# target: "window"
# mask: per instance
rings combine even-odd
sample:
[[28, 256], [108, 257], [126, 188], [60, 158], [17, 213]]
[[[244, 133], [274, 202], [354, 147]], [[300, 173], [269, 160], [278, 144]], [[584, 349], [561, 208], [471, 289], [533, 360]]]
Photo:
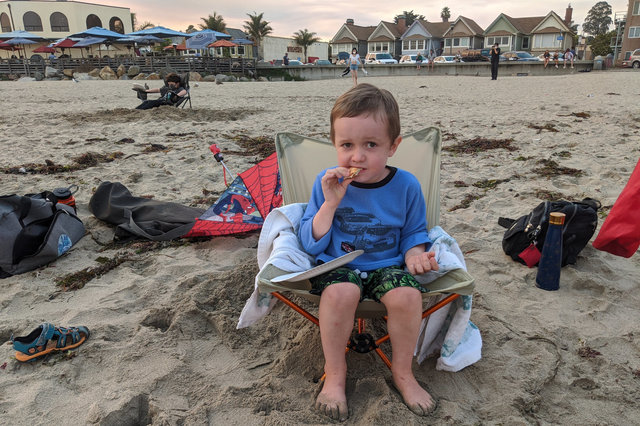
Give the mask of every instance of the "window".
[[30, 11], [23, 14], [23, 22], [25, 31], [43, 31], [42, 23], [41, 19], [37, 13]]
[[237, 51], [238, 55], [242, 55], [241, 56], [245, 55], [245, 46], [241, 46], [243, 45], [237, 47]]
[[336, 55], [340, 52], [351, 52], [353, 48], [356, 48], [356, 46], [351, 44], [332, 44], [332, 55]]
[[110, 20], [109, 25], [109, 30], [122, 34], [125, 34], [124, 25], [121, 19], [117, 17], [112, 17]]
[[524, 36], [522, 40], [522, 49], [529, 49], [529, 40], [530, 40], [528, 36]]
[[50, 15], [50, 23], [52, 32], [69, 32], [69, 27], [67, 17], [63, 14], [59, 12], [55, 12]]
[[534, 48], [547, 48], [556, 49], [562, 47], [562, 40], [558, 40], [559, 35], [561, 34], [556, 33], [552, 34], [536, 34], [534, 37]]
[[86, 25], [87, 29], [89, 29], [93, 27], [102, 27], [102, 23], [99, 17], [94, 14], [91, 14], [87, 16], [86, 21]]
[[368, 51], [371, 52], [389, 52], [389, 43], [387, 42], [372, 42], [368, 44]]
[[635, 1], [634, 3], [633, 10], [632, 14], [635, 15], [639, 15], [640, 13], [640, 1]]
[[445, 39], [445, 47], [451, 47], [453, 42], [453, 47], [468, 47], [469, 45], [469, 37], [464, 37], [460, 38], [449, 38]]
[[636, 26], [637, 27], [630, 27], [629, 30], [629, 38], [640, 38], [640, 27]]
[[488, 37], [487, 40], [487, 44], [488, 46], [492, 46], [493, 44], [497, 43], [500, 45], [507, 45], [505, 46], [511, 45], [509, 41], [510, 37], [509, 36], [505, 36], [503, 37]]
[[7, 14], [3, 12], [3, 13], [0, 14], [0, 21], [1, 31], [4, 32], [12, 32], [10, 20]]
[[403, 50], [423, 50], [425, 45], [425, 41], [424, 39], [421, 39], [417, 40], [404, 40], [403, 43]]

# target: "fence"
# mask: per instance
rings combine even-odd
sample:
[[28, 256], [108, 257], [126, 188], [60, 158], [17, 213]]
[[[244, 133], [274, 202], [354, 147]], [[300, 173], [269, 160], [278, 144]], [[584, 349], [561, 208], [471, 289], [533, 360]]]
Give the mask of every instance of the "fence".
[[95, 68], [100, 69], [108, 65], [115, 71], [119, 65], [124, 65], [128, 69], [132, 66], [138, 66], [143, 73], [150, 73], [165, 69], [170, 69], [179, 73], [190, 72], [197, 72], [203, 74], [216, 74], [221, 73], [246, 74], [250, 71], [255, 71], [255, 59], [234, 58], [195, 57], [173, 56], [165, 56], [159, 57], [148, 56], [142, 57], [94, 58], [59, 58], [54, 60], [12, 59], [0, 61], [0, 74], [14, 74], [32, 76], [37, 72], [44, 73], [46, 67], [50, 66], [59, 70], [70, 69], [81, 72], [87, 72]]

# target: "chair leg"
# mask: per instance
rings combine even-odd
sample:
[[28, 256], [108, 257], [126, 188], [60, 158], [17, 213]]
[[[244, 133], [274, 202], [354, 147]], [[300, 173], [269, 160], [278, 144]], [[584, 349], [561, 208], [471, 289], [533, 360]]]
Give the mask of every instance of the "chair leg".
[[275, 297], [300, 314], [319, 327], [319, 321], [316, 317], [297, 305], [288, 298], [280, 293], [276, 292], [270, 293]]

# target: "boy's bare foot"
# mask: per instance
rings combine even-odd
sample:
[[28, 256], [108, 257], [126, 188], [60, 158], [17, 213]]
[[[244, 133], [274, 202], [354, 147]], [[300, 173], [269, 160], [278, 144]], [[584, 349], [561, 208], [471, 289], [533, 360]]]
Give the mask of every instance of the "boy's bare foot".
[[344, 394], [335, 396], [330, 394], [329, 392], [325, 393], [325, 388], [316, 398], [315, 409], [320, 412], [320, 413], [333, 419], [333, 420], [344, 421], [348, 418], [348, 408], [346, 398]]
[[436, 408], [436, 403], [428, 392], [420, 386], [414, 377], [410, 377], [399, 379], [394, 378], [393, 382], [394, 385], [401, 395], [405, 404], [414, 414], [421, 416], [425, 416], [432, 413]]

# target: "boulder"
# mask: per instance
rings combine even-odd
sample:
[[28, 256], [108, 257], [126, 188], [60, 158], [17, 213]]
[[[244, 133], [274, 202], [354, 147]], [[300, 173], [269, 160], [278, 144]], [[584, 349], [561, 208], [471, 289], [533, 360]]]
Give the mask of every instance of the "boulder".
[[44, 75], [41, 72], [37, 71], [34, 73], [34, 77], [36, 81], [42, 81], [44, 79]]
[[251, 80], [247, 78], [248, 77], [243, 76], [239, 78], [239, 81], [242, 82], [248, 82]]
[[60, 71], [55, 68], [48, 66], [47, 67], [46, 65], [44, 74], [46, 78], [56, 77], [60, 76]]
[[160, 70], [158, 73], [161, 79], [164, 79], [166, 75], [170, 73], [174, 73], [178, 74], [175, 70], [171, 68], [166, 67], [161, 69]]
[[147, 75], [144, 73], [140, 73], [131, 78], [133, 80], [142, 80], [146, 79]]
[[100, 76], [100, 70], [99, 70], [96, 68], [87, 73], [87, 74], [92, 77], [99, 78]]
[[149, 80], [160, 80], [161, 78], [159, 74], [155, 73], [152, 73], [148, 75], [146, 79]]
[[64, 69], [63, 72], [64, 75], [70, 78], [74, 76], [74, 70], [72, 69]]
[[215, 81], [218, 83], [223, 83], [227, 81], [229, 81], [228, 78], [228, 76], [224, 74], [217, 74], [215, 77]]
[[195, 82], [203, 81], [203, 78], [200, 73], [193, 71], [191, 72], [189, 72], [189, 81], [197, 81]]
[[257, 81], [264, 82], [270, 81], [266, 78], [267, 77], [261, 76], [257, 78]]
[[22, 77], [17, 80], [19, 82], [29, 82], [36, 81], [36, 78], [30, 77], [25, 77], [27, 76], [23, 77]]
[[125, 66], [122, 64], [120, 64], [117, 69], [116, 72], [116, 73], [119, 78], [125, 75], [126, 71]]
[[120, 76], [119, 80], [130, 80], [129, 76], [125, 74], [125, 75]]
[[130, 66], [127, 72], [127, 74], [131, 79], [139, 74], [140, 74], [141, 70], [139, 66], [133, 65], [134, 66]]
[[109, 66], [105, 66], [105, 67], [101, 69], [99, 73], [99, 77], [103, 80], [116, 80], [117, 78], [116, 74]]
[[214, 75], [208, 75], [204, 77], [202, 81], [207, 82], [215, 82], [216, 80], [216, 76]]
[[89, 73], [81, 73], [75, 72], [72, 77], [79, 81], [84, 80], [98, 80], [101, 78], [89, 75]]

